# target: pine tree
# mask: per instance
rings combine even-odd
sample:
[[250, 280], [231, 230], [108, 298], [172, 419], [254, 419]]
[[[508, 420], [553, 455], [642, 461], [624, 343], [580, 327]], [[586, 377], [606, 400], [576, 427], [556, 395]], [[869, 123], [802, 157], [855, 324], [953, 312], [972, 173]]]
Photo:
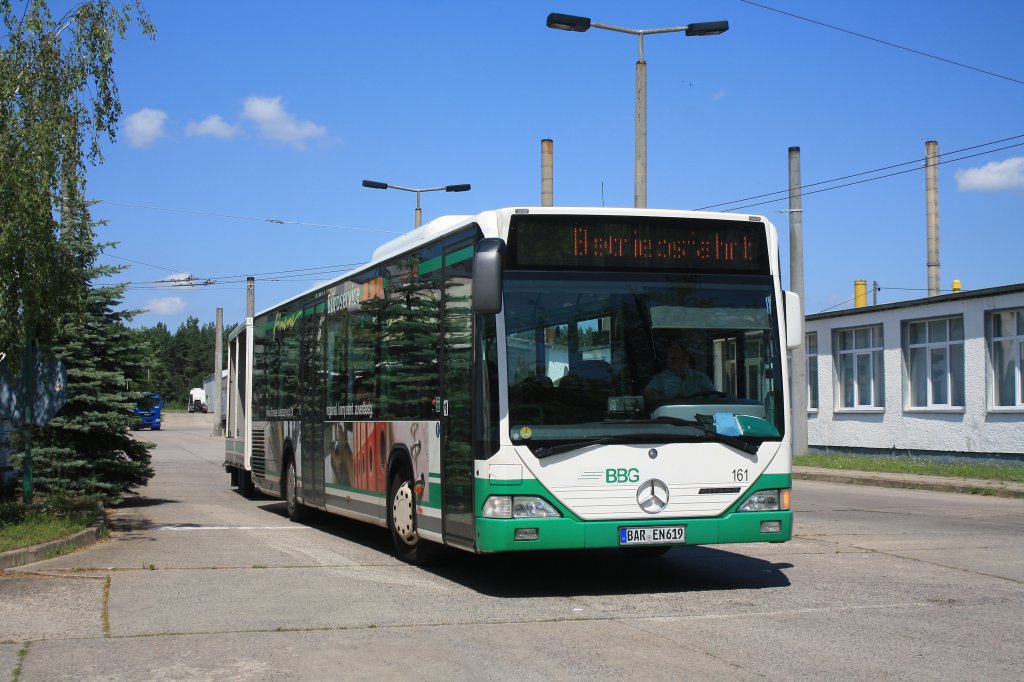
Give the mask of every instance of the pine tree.
[[140, 377], [142, 390], [159, 394], [166, 400], [175, 400], [179, 402], [183, 400], [174, 389], [169, 369], [169, 358], [173, 357], [172, 345], [173, 337], [164, 323], [160, 322], [152, 328], [136, 328], [132, 331], [137, 337], [136, 343], [140, 346], [146, 346], [148, 351], [143, 360], [144, 372]]
[[[145, 485], [154, 474], [149, 451], [154, 445], [133, 438], [130, 431], [135, 420], [134, 409], [143, 393], [128, 391], [129, 385], [142, 386], [148, 345], [139, 343], [139, 335], [124, 324], [134, 316], [132, 311], [119, 310], [127, 285], [93, 286], [88, 290], [84, 322], [77, 315], [67, 314], [59, 325], [52, 352], [66, 366], [68, 403], [46, 426], [33, 430], [34, 488], [45, 494], [95, 497], [109, 504], [117, 504], [136, 488]], [[87, 269], [88, 281], [119, 272], [118, 267], [100, 266]], [[93, 246], [91, 250], [96, 254], [103, 246]], [[81, 220], [90, 220], [85, 210]], [[15, 466], [20, 466], [20, 457], [15, 457]]]

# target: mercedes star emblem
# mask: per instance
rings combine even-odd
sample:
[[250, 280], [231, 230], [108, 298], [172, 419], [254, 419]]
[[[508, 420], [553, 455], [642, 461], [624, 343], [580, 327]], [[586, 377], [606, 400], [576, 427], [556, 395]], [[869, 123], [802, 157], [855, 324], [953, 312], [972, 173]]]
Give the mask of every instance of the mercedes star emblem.
[[637, 490], [636, 497], [638, 504], [642, 510], [649, 514], [656, 514], [660, 512], [667, 506], [669, 499], [669, 490], [666, 483], [658, 479], [651, 479], [642, 483]]

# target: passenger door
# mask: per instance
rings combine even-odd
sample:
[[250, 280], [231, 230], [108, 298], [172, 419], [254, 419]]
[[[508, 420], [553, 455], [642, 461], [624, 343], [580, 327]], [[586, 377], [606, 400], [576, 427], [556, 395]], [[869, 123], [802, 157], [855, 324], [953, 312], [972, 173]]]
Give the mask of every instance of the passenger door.
[[324, 428], [326, 405], [326, 378], [324, 356], [324, 341], [325, 303], [321, 300], [307, 307], [300, 321], [301, 328], [300, 335], [299, 399], [301, 428], [301, 495], [305, 504], [322, 507], [325, 502], [325, 475]]
[[441, 473], [442, 479], [443, 532], [446, 542], [471, 547], [475, 541], [473, 485], [474, 475], [471, 441], [472, 425], [471, 379], [473, 319], [470, 308], [471, 298], [472, 266], [475, 238], [469, 237], [444, 247], [442, 340], [441, 349], [442, 383]]

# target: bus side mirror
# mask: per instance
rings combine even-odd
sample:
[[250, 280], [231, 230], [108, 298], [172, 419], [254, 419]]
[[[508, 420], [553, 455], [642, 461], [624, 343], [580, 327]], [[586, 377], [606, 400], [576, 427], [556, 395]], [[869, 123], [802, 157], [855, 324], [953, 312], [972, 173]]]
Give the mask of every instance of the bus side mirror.
[[803, 319], [803, 314], [801, 302], [799, 295], [790, 291], [785, 291], [785, 311], [787, 347], [791, 350], [798, 348], [804, 342]]
[[505, 248], [505, 242], [498, 238], [483, 238], [477, 244], [473, 262], [472, 281], [472, 300], [471, 309], [474, 314], [495, 314], [501, 311], [503, 294], [502, 288], [503, 272], [503, 260]]

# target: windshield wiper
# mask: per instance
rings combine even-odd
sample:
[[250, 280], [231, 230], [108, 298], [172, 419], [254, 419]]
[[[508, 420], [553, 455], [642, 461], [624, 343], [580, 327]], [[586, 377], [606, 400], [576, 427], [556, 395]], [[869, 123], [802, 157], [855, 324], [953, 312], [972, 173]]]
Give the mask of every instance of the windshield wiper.
[[[534, 450], [534, 455], [540, 459], [567, 452], [588, 447], [612, 443], [625, 443], [646, 442], [654, 440], [665, 441], [667, 434], [663, 432], [653, 433], [638, 433], [640, 432], [608, 436], [590, 439], [568, 441], [563, 443], [540, 447]], [[702, 434], [711, 440], [725, 444], [753, 455], [757, 454], [759, 445], [740, 437], [719, 433], [715, 430], [712, 422], [707, 423], [696, 420], [689, 420], [667, 416], [663, 416], [649, 422], [655, 424], [660, 422], [677, 426], [684, 426], [698, 429]]]
[[705, 435], [711, 439], [741, 450], [752, 455], [756, 455], [760, 446], [740, 437], [718, 433], [714, 428], [713, 422], [706, 422], [698, 420], [690, 420], [667, 416], [660, 416], [654, 422], [666, 422], [674, 425], [694, 427], [700, 429]]
[[573, 450], [622, 440], [620, 436], [609, 436], [605, 437], [578, 441], [572, 441], [565, 443], [537, 448], [533, 453], [538, 459], [559, 454]]

